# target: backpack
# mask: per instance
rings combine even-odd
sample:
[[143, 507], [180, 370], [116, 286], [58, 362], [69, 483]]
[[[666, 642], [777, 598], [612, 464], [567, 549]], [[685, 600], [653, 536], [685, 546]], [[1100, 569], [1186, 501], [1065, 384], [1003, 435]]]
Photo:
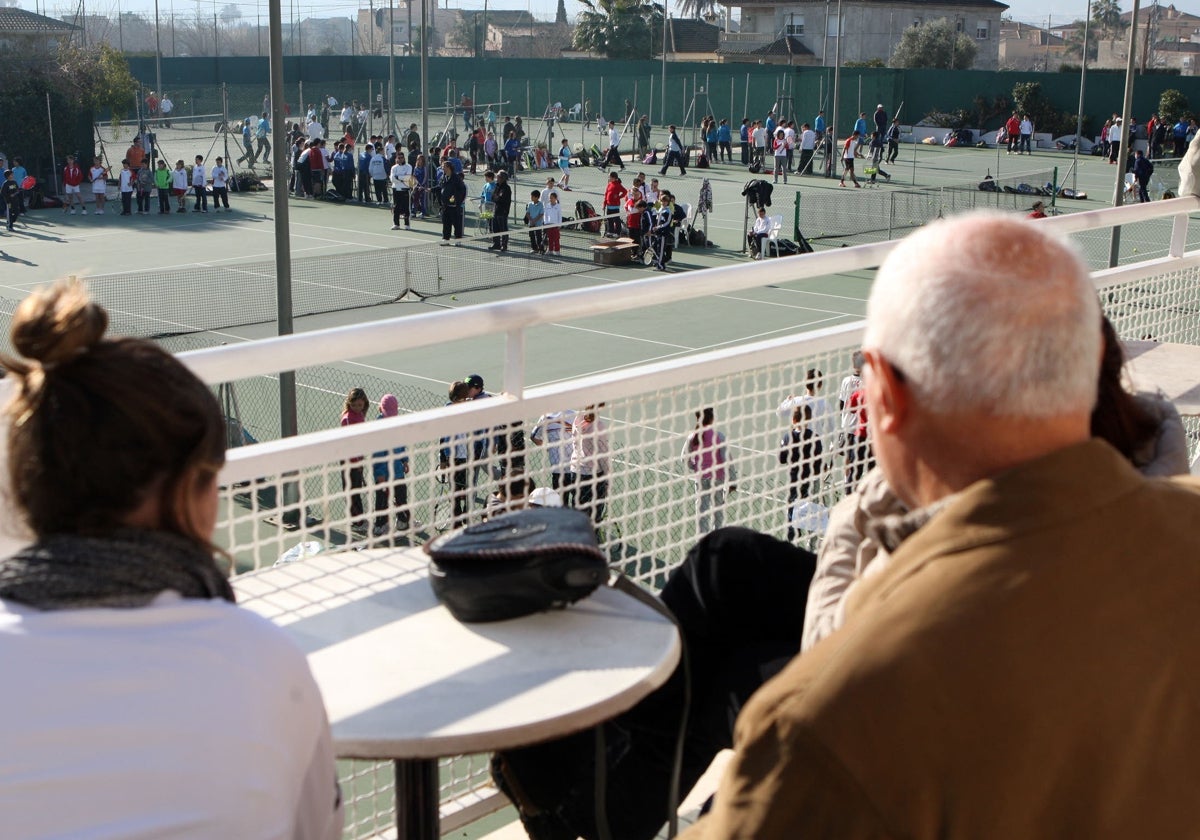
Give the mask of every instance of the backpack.
[[694, 167], [701, 169], [710, 168], [710, 164], [706, 152], [701, 152], [698, 156]]
[[643, 165], [657, 165], [657, 153], [654, 151], [652, 151], [643, 157]]
[[[589, 201], [580, 200], [575, 203], [575, 215], [577, 219], [581, 220], [580, 229], [592, 233], [599, 233], [601, 230], [601, 223], [594, 207]], [[581, 221], [585, 219], [589, 221]]]
[[707, 240], [703, 232], [691, 225], [687, 231], [687, 240], [689, 246], [698, 247], [705, 247], [707, 244]]
[[762, 163], [758, 161], [753, 161], [748, 167], [748, 171], [753, 174], [758, 174], [762, 172], [763, 168]]
[[140, 191], [149, 192], [154, 186], [154, 179], [153, 172], [147, 167], [142, 167], [138, 174], [137, 185]]

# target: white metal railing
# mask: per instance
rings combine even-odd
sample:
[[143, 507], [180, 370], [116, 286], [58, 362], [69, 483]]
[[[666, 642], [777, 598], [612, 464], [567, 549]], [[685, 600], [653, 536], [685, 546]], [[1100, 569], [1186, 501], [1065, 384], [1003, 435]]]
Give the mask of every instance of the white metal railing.
[[[225, 502], [217, 536], [244, 569], [270, 564], [287, 549], [317, 534], [330, 547], [364, 545], [373, 539], [368, 527], [381, 513], [370, 505], [373, 468], [392, 460], [391, 450], [402, 445], [411, 463], [406, 485], [412, 522], [396, 539], [412, 543], [430, 537], [448, 482], [437, 482], [443, 438], [461, 436], [493, 447], [470, 466], [516, 469], [513, 453], [496, 453], [495, 441], [546, 412], [600, 403], [611, 441], [608, 506], [601, 539], [614, 565], [654, 588], [679, 561], [698, 534], [695, 489], [679, 454], [700, 406], [714, 406], [738, 471], [738, 493], [724, 508], [727, 521], [784, 536], [790, 483], [777, 460], [784, 423], [775, 416], [781, 398], [801, 390], [808, 368], [823, 370], [825, 386], [817, 392], [833, 403], [824, 435], [826, 461], [803, 494], [818, 507], [831, 506], [842, 493], [846, 471], [836, 459], [836, 387], [861, 339], [862, 321], [536, 386], [527, 383], [525, 340], [530, 329], [543, 325], [877, 266], [896, 243], [890, 242], [502, 302], [187, 353], [180, 357], [208, 383], [227, 383], [302, 368], [486, 335], [505, 335], [503, 392], [493, 398], [231, 450], [221, 477]], [[1200, 251], [1186, 252], [1189, 213], [1200, 210], [1200, 199], [1191, 198], [1078, 213], [1037, 222], [1065, 234], [1172, 218], [1161, 256], [1093, 274], [1104, 305], [1122, 335], [1200, 344]], [[479, 761], [460, 758], [442, 762], [447, 829], [499, 806]], [[385, 784], [374, 783], [353, 807], [350, 836], [373, 836], [391, 819]], [[524, 471], [545, 484], [550, 474], [544, 447], [528, 447], [519, 454]], [[265, 519], [288, 508], [304, 514], [298, 531], [279, 530]], [[474, 513], [494, 484], [475, 475], [467, 503]], [[341, 483], [354, 463], [365, 468], [367, 486], [358, 491]], [[352, 775], [372, 777], [388, 768], [358, 761]], [[820, 535], [799, 526], [800, 538], [814, 544]], [[366, 511], [352, 512], [356, 492]]]
[[[705, 297], [710, 295], [876, 267], [897, 243], [886, 242], [805, 255], [803, 259], [784, 262], [765, 261], [628, 282], [617, 286], [597, 287], [462, 308], [452, 311], [402, 317], [180, 354], [182, 358], [202, 379], [212, 383], [227, 382], [257, 375], [441, 343], [449, 333], [460, 339], [503, 332], [509, 336], [504, 385], [505, 392], [519, 397], [523, 389], [523, 346], [519, 336], [532, 326]], [[1188, 213], [1200, 211], [1199, 197], [1183, 197], [1166, 201], [1081, 212], [1042, 220], [1038, 223], [1063, 234], [1111, 228], [1115, 226], [1169, 217], [1174, 219], [1169, 258], [1181, 258], [1187, 233]]]

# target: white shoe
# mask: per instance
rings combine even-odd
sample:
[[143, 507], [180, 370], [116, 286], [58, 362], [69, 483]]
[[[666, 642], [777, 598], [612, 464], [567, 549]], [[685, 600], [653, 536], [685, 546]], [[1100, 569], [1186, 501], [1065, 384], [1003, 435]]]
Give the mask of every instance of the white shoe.
[[372, 532], [374, 536], [385, 536], [388, 532], [388, 526], [385, 524], [378, 524], [380, 525], [375, 525]]
[[97, 215], [103, 215], [105, 212], [101, 209], [99, 209], [95, 211], [96, 216]]
[[391, 230], [399, 230], [401, 229], [399, 225], [393, 225], [391, 228]]
[[404, 226], [404, 230], [409, 231], [411, 231], [411, 226], [407, 224]]
[[74, 208], [72, 208], [68, 211], [71, 215], [75, 215], [76, 212]]
[[89, 212], [85, 209], [87, 208], [81, 208], [81, 214], [83, 215], [87, 215], [88, 213]]

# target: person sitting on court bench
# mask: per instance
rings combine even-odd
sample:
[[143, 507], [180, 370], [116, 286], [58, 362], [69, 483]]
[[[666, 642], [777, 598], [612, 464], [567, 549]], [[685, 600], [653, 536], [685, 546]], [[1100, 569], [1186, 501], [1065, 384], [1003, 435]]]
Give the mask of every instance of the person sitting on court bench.
[[757, 207], [757, 215], [752, 229], [748, 235], [748, 243], [752, 258], [761, 259], [763, 255], [763, 247], [770, 234], [771, 223], [764, 207]]

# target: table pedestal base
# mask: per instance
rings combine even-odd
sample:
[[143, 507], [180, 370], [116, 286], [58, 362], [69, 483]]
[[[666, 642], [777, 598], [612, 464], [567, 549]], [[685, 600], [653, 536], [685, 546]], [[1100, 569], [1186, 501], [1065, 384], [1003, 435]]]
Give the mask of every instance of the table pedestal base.
[[399, 840], [438, 840], [440, 833], [438, 766], [437, 759], [408, 759], [395, 761], [396, 822]]

